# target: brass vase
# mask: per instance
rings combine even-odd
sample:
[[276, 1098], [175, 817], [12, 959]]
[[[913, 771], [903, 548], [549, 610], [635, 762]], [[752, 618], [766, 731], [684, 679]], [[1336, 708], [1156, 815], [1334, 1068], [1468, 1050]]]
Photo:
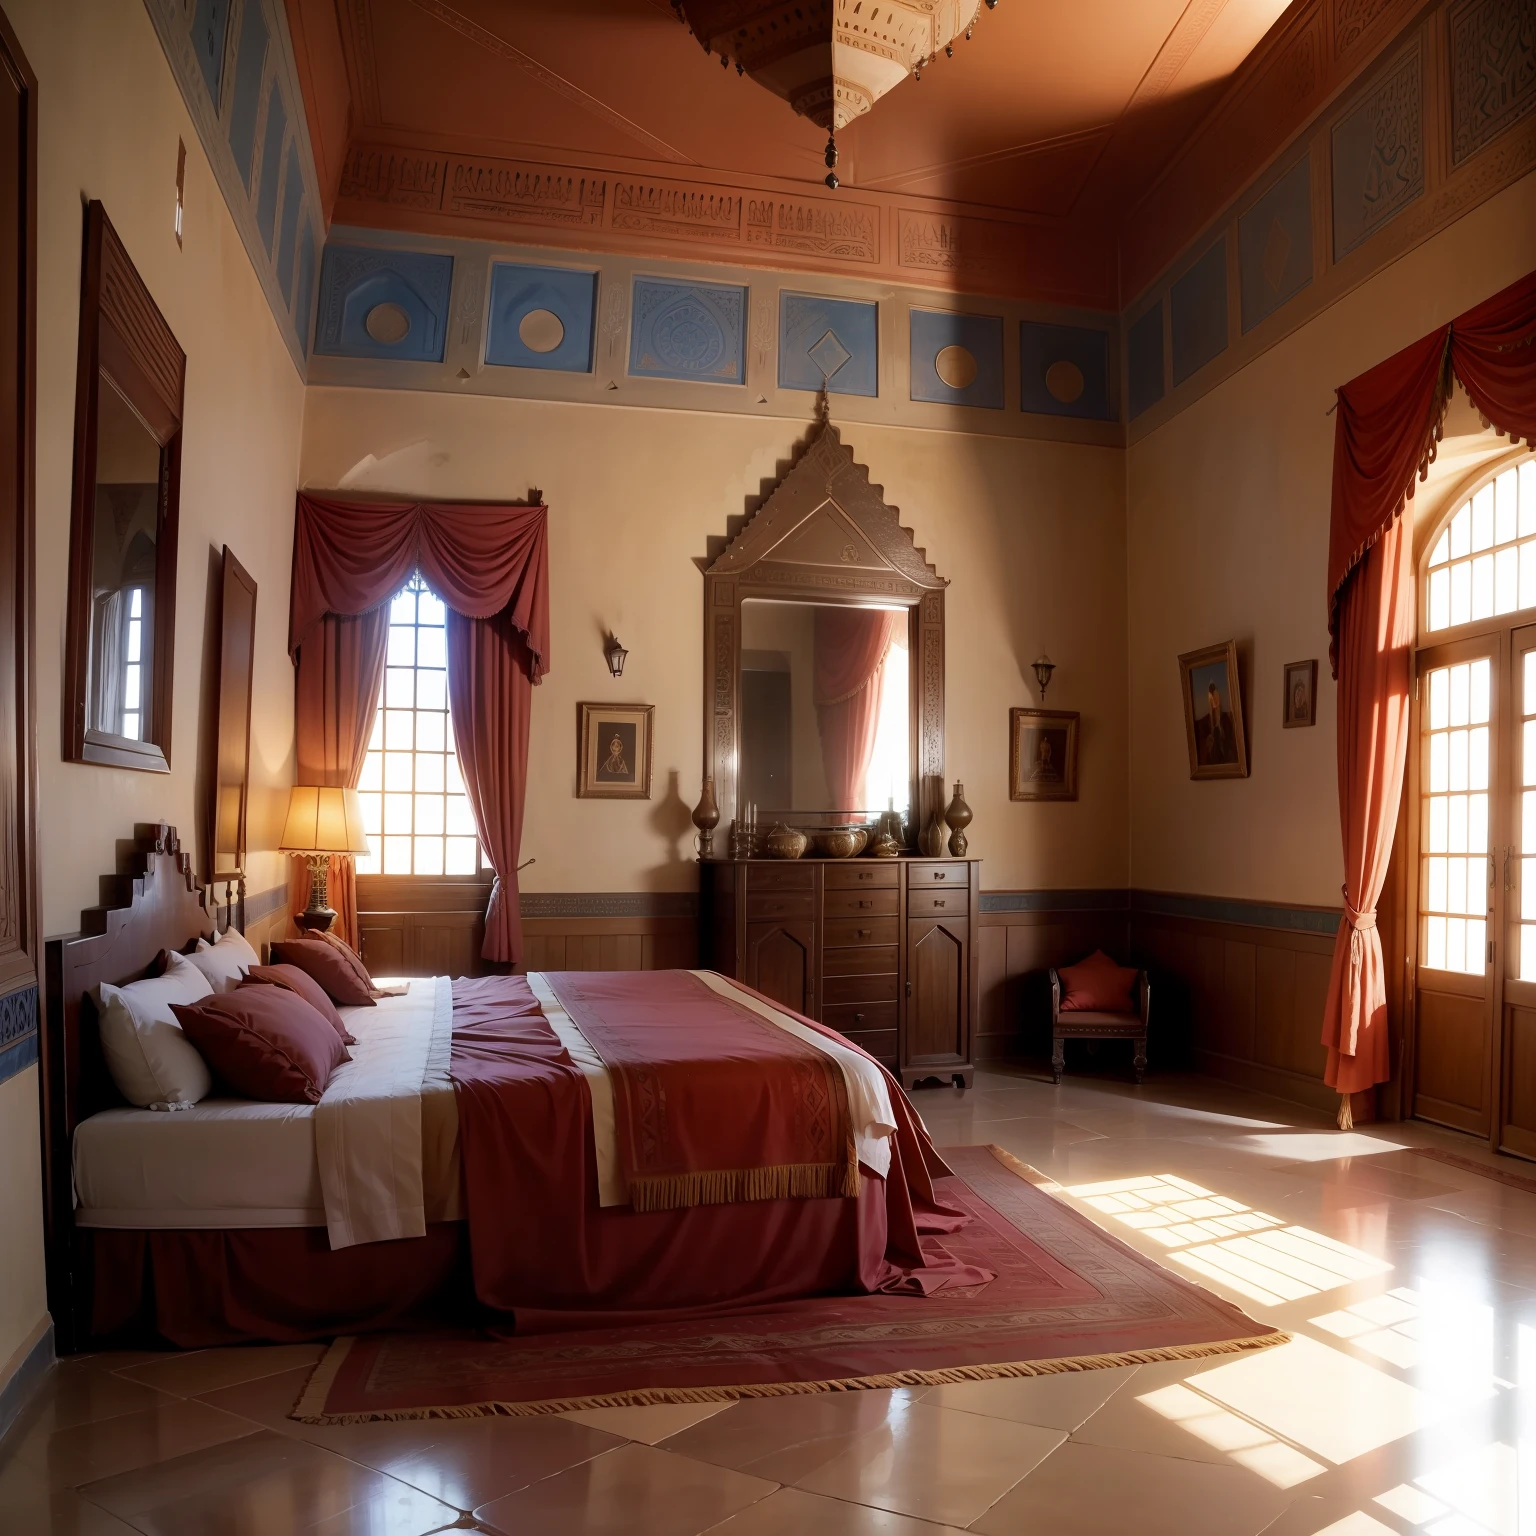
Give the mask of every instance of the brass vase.
[[714, 830], [721, 817], [715, 794], [713, 776], [706, 776], [703, 781], [701, 797], [692, 814], [692, 821], [699, 833], [699, 852], [702, 859], [712, 858], [712, 846]]
[[952, 829], [948, 844], [949, 854], [958, 858], [966, 856], [968, 842], [964, 830], [973, 820], [973, 812], [963, 798], [963, 784], [956, 780], [952, 799], [944, 814], [945, 823]]

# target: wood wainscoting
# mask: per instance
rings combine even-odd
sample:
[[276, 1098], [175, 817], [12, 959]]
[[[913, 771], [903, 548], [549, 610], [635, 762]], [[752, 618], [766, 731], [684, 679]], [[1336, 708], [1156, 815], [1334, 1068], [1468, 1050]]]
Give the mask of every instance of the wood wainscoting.
[[1327, 1055], [1319, 1040], [1340, 910], [1142, 891], [1130, 892], [1130, 939], [1134, 962], [1149, 969], [1153, 983], [1153, 1029], [1196, 1071], [1331, 1113], [1338, 1105], [1338, 1094], [1322, 1082]]
[[371, 973], [382, 976], [442, 975], [477, 976], [489, 968], [480, 956], [484, 937], [484, 916], [491, 889], [491, 879], [459, 880], [380, 875], [360, 875], [357, 880], [361, 956]]

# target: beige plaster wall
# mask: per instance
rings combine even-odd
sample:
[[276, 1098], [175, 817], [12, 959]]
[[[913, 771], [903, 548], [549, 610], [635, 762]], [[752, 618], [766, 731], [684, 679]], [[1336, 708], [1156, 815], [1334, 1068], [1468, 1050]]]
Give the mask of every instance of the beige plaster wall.
[[[698, 795], [701, 749], [702, 585], [695, 559], [788, 464], [799, 434], [787, 423], [722, 415], [394, 391], [312, 388], [307, 399], [300, 479], [303, 486], [445, 498], [513, 498], [538, 485], [551, 508], [552, 671], [535, 695], [524, 856], [538, 861], [521, 878], [529, 891], [694, 890], [689, 812]], [[951, 586], [948, 593], [947, 760], [975, 813], [970, 840], [988, 888], [1123, 886], [1126, 877], [1125, 594], [1121, 451], [859, 425], [844, 436]], [[1036, 702], [1021, 680], [1042, 649], [1060, 663], [1049, 702], [1083, 711], [1081, 798], [1076, 804], [1012, 804], [1007, 797], [1008, 707]], [[648, 802], [575, 799], [576, 704], [578, 700], [640, 701], [657, 706], [653, 798]], [[631, 653], [621, 683], [608, 676], [601, 638], [611, 627]]]
[[[134, 822], [164, 819], [178, 826], [188, 847], [196, 834], [195, 780], [210, 554], [228, 541], [260, 585], [253, 725], [253, 845], [274, 848], [292, 769], [292, 679], [284, 652], [292, 515], [304, 391], [204, 156], [143, 5], [85, 0], [7, 0], [6, 11], [39, 82], [37, 480], [38, 734], [44, 932], [74, 931], [82, 908], [98, 900], [98, 875], [113, 868], [116, 841], [131, 836]], [[99, 197], [187, 356], [172, 773], [155, 775], [61, 762], [61, 681], [64, 647], [83, 202]], [[0, 1362], [31, 1336], [44, 1312], [35, 1069], [0, 1085], [0, 1163], [9, 1173], [0, 1200]], [[185, 247], [178, 249], [172, 226], [178, 139], [186, 144]], [[252, 890], [274, 885], [287, 875], [278, 854], [264, 852], [253, 859]]]
[[[1326, 572], [1335, 388], [1529, 271], [1536, 251], [1536, 176], [1528, 176], [1390, 266], [1130, 449], [1126, 453], [1129, 565], [1130, 876], [1138, 888], [1337, 906], [1341, 881], [1334, 726], [1335, 695], [1327, 660]], [[1233, 637], [1240, 643], [1252, 772], [1247, 780], [1190, 782], [1179, 686], [1177, 654]], [[1318, 726], [1310, 729], [1282, 729], [1282, 670], [1285, 662], [1319, 658]]]

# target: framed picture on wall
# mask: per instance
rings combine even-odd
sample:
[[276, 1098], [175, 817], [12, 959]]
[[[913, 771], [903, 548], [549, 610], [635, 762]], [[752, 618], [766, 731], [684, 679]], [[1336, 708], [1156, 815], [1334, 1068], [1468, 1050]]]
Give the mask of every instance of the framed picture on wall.
[[1287, 663], [1284, 668], [1284, 690], [1283, 727], [1290, 728], [1316, 725], [1316, 705], [1317, 659]]
[[1078, 799], [1077, 778], [1079, 713], [1028, 708], [1010, 709], [1010, 799], [1017, 801], [1072, 800]]
[[1191, 779], [1247, 777], [1249, 769], [1240, 690], [1236, 641], [1229, 641], [1179, 656], [1181, 686]]
[[653, 705], [612, 705], [586, 702], [578, 703], [578, 798], [651, 798]]

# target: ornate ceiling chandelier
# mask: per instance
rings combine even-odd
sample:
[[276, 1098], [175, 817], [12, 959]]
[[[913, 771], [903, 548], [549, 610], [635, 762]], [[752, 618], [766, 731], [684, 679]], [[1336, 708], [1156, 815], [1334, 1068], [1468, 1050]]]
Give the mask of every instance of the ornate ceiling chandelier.
[[[835, 132], [863, 113], [909, 74], [920, 80], [922, 67], [935, 61], [941, 49], [952, 58], [956, 37], [971, 37], [983, 0], [672, 0], [673, 6], [705, 48], [787, 101], [795, 111], [828, 131], [826, 183], [837, 188]], [[984, 0], [990, 10], [998, 1]]]

